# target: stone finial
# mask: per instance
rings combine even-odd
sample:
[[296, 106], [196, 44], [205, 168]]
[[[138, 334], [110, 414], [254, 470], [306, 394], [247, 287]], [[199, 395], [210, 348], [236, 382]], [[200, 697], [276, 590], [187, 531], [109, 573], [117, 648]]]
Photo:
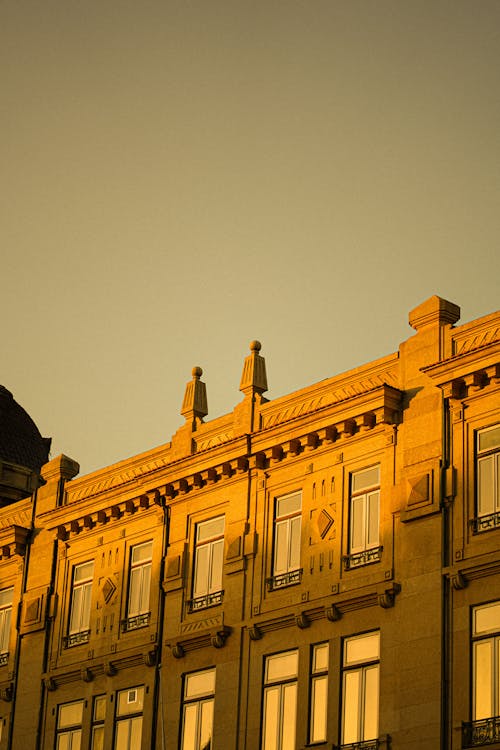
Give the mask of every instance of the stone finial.
[[441, 326], [450, 324], [452, 325], [460, 319], [460, 307], [453, 303], [434, 295], [409, 313], [409, 323], [416, 331], [429, 326]]
[[268, 390], [265, 362], [264, 357], [260, 356], [261, 343], [255, 340], [250, 343], [250, 348], [251, 354], [245, 358], [245, 360], [239, 390], [246, 395], [257, 393], [261, 394]]
[[201, 420], [208, 414], [206, 389], [206, 385], [200, 379], [203, 373], [201, 367], [195, 366], [192, 371], [193, 380], [187, 383], [181, 411], [181, 415], [187, 420], [193, 420], [197, 418]]

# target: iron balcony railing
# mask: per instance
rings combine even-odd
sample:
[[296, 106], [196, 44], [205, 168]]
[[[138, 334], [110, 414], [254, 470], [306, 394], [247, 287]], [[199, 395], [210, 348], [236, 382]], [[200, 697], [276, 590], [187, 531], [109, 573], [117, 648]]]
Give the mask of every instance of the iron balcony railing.
[[65, 648], [69, 648], [81, 644], [88, 643], [90, 638], [90, 630], [87, 630], [69, 634], [63, 638], [63, 644]]
[[366, 740], [353, 743], [349, 744], [343, 744], [339, 746], [339, 750], [378, 750], [380, 744], [378, 739], [371, 740]]
[[132, 630], [144, 627], [148, 625], [150, 621], [151, 613], [149, 612], [148, 612], [130, 616], [125, 619], [121, 622], [123, 633]]
[[487, 515], [479, 516], [471, 520], [470, 523], [474, 534], [500, 527], [500, 512], [496, 512]]
[[297, 569], [273, 576], [267, 579], [268, 590], [272, 591], [292, 585], [297, 584], [301, 582], [303, 569]]
[[360, 567], [368, 564], [380, 561], [382, 556], [383, 546], [376, 547], [364, 550], [344, 556], [344, 565], [346, 571], [356, 567]]
[[222, 603], [224, 595], [224, 590], [206, 594], [202, 596], [193, 598], [187, 601], [189, 613], [191, 613], [214, 606], [216, 606]]
[[479, 747], [491, 744], [496, 742], [500, 742], [500, 716], [468, 722], [463, 722], [462, 727], [462, 746], [465, 748]]
[[0, 653], [0, 667], [3, 666], [7, 665], [9, 658], [9, 652], [2, 652], [4, 653]]

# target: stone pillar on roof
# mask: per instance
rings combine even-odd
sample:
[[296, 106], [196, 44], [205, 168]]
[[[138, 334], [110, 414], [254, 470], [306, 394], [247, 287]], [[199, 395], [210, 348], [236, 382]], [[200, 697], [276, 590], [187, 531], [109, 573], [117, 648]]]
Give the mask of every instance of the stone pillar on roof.
[[194, 447], [192, 435], [203, 422], [203, 418], [208, 414], [206, 386], [200, 379], [203, 373], [202, 368], [197, 366], [192, 369], [192, 380], [186, 384], [185, 392], [180, 414], [185, 417], [186, 422], [183, 426], [179, 428], [172, 438], [172, 447], [175, 458], [179, 458], [192, 454]]
[[262, 394], [268, 390], [265, 360], [259, 353], [261, 349], [261, 343], [255, 340], [250, 343], [250, 354], [245, 359], [239, 389], [244, 395], [244, 400], [234, 408], [234, 434], [239, 435], [252, 432], [260, 428], [260, 405], [268, 400]]

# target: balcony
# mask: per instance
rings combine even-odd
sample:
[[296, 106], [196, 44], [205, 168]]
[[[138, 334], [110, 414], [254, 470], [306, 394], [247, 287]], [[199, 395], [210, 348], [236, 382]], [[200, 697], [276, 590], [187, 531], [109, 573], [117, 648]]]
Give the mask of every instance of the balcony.
[[79, 645], [84, 644], [89, 642], [91, 630], [86, 630], [78, 632], [69, 634], [63, 638], [63, 642], [64, 648], [70, 648]]
[[144, 627], [148, 625], [150, 621], [151, 613], [147, 612], [129, 616], [125, 619], [121, 621], [122, 632], [126, 632]]
[[378, 739], [374, 739], [372, 740], [366, 740], [353, 743], [349, 744], [343, 744], [338, 746], [338, 750], [377, 750], [381, 747]]
[[477, 534], [486, 531], [494, 529], [500, 527], [500, 512], [497, 512], [486, 515], [480, 516], [475, 518], [470, 521], [470, 526], [471, 524], [473, 534]]
[[9, 656], [9, 652], [2, 652], [4, 653], [0, 653], [0, 667], [8, 664]]
[[303, 569], [297, 569], [273, 576], [267, 579], [268, 590], [272, 591], [301, 583]]
[[224, 595], [224, 590], [206, 594], [205, 595], [188, 600], [187, 604], [189, 613], [193, 613], [197, 611], [218, 605], [222, 603]]
[[372, 548], [360, 551], [361, 552], [352, 553], [343, 557], [345, 571], [380, 561], [382, 556], [383, 546], [378, 547]]
[[483, 719], [471, 722], [463, 722], [462, 727], [462, 748], [470, 748], [486, 746], [500, 741], [500, 717], [490, 717], [492, 718]]

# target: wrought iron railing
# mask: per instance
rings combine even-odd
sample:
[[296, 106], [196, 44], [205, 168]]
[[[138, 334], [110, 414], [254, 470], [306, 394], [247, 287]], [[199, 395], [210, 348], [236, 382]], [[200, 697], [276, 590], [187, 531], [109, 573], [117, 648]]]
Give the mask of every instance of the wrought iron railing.
[[500, 717], [493, 717], [469, 722], [463, 722], [462, 727], [462, 747], [467, 748], [480, 747], [500, 741]]
[[496, 512], [487, 515], [479, 516], [471, 520], [470, 523], [474, 534], [500, 527], [500, 512]]
[[122, 631], [125, 632], [147, 626], [150, 620], [151, 614], [150, 612], [146, 612], [128, 617], [122, 621]]
[[376, 547], [364, 550], [344, 556], [344, 566], [347, 571], [353, 568], [363, 566], [372, 563], [380, 561], [382, 556], [383, 546]]
[[202, 596], [193, 598], [188, 601], [188, 611], [191, 613], [214, 606], [221, 604], [223, 600], [224, 592], [223, 590], [206, 594]]
[[81, 644], [88, 643], [90, 638], [90, 630], [86, 630], [75, 633], [72, 633], [63, 638], [63, 644], [65, 648], [69, 648]]
[[0, 667], [3, 666], [7, 665], [9, 658], [9, 652], [2, 652], [4, 653], [0, 653]]
[[267, 579], [267, 583], [269, 591], [275, 590], [302, 582], [301, 581], [303, 569], [297, 569], [273, 576]]
[[349, 744], [343, 744], [339, 746], [339, 750], [378, 750], [380, 744], [378, 739], [371, 740], [366, 740], [353, 743]]

